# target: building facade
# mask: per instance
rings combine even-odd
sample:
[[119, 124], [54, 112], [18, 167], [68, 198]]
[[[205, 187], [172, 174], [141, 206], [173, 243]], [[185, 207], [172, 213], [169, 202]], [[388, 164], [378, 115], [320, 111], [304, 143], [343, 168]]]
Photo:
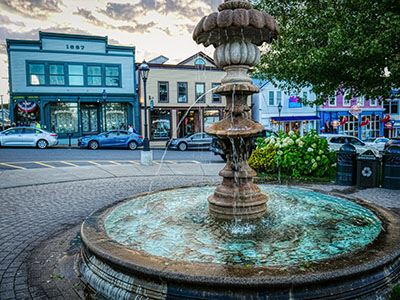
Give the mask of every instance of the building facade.
[[[220, 85], [221, 79], [225, 76], [225, 72], [221, 69], [217, 68], [213, 60], [202, 52], [200, 52], [177, 64], [167, 64], [168, 57], [160, 56], [148, 62], [150, 69], [147, 81], [147, 105], [148, 135], [150, 140], [166, 140], [170, 138], [182, 137], [192, 133], [204, 131], [207, 126], [212, 123], [220, 120], [223, 116], [223, 110], [225, 106], [225, 99], [219, 95], [213, 93], [213, 90]], [[141, 119], [144, 120], [144, 98], [143, 83], [138, 73], [140, 86]], [[144, 132], [144, 122], [142, 122], [142, 132]]]
[[28, 125], [37, 121], [45, 129], [58, 133], [61, 138], [70, 133], [76, 136], [99, 133], [111, 129], [125, 127], [131, 123], [135, 128], [140, 129], [139, 105], [135, 72], [135, 47], [116, 46], [108, 45], [108, 37], [39, 32], [39, 41], [23, 40], [7, 40], [7, 49], [9, 62], [10, 114], [11, 122]]
[[345, 95], [339, 92], [336, 96], [330, 97], [326, 103], [320, 108], [322, 126], [321, 131], [328, 133], [341, 133], [355, 136], [363, 140], [366, 140], [384, 135], [384, 128], [385, 124], [384, 120], [384, 109], [382, 104], [376, 99], [367, 99], [363, 96], [353, 98]]
[[[253, 95], [253, 108], [252, 106], [253, 119], [262, 124], [266, 128], [278, 132], [279, 128], [285, 132], [289, 132], [291, 130], [296, 132], [299, 131], [301, 135], [312, 130], [313, 129], [318, 130], [319, 126], [319, 119], [316, 107], [302, 104], [301, 99], [314, 101], [317, 98], [310, 88], [303, 88], [299, 93], [293, 94], [286, 93], [278, 87], [271, 83], [270, 81], [253, 79], [253, 83], [260, 88], [260, 92]], [[279, 112], [279, 103], [281, 107]]]
[[399, 109], [400, 103], [400, 95], [399, 90], [392, 90], [391, 92], [392, 96], [384, 102], [384, 111], [385, 117], [388, 121], [384, 123], [384, 135], [389, 138], [396, 137], [400, 137], [400, 113]]

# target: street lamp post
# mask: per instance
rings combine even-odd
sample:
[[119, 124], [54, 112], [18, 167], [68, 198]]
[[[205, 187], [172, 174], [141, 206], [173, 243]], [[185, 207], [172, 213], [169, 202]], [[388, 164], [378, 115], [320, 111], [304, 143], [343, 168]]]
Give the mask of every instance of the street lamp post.
[[141, 163], [144, 165], [152, 165], [152, 151], [150, 151], [148, 136], [147, 112], [147, 100], [146, 102], [147, 95], [146, 86], [148, 75], [150, 70], [149, 66], [146, 62], [145, 59], [140, 66], [139, 69], [140, 75], [143, 81], [144, 101], [144, 133], [143, 150], [141, 156]]
[[103, 125], [104, 131], [107, 131], [107, 125], [106, 121], [107, 123], [106, 114], [106, 106], [107, 94], [105, 90], [105, 88], [102, 93], [103, 102], [104, 114], [104, 127]]
[[280, 133], [281, 127], [281, 115], [282, 105], [280, 101], [278, 104], [278, 123], [279, 121], [278, 128], [278, 134]]

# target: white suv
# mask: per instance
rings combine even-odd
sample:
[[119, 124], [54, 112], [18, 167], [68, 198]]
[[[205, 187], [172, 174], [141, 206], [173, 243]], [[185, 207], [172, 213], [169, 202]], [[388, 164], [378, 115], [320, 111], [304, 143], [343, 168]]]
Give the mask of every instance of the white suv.
[[366, 152], [364, 151], [369, 150], [373, 151], [376, 155], [380, 155], [378, 150], [374, 145], [366, 144], [356, 137], [348, 135], [340, 134], [321, 134], [320, 137], [324, 138], [327, 140], [329, 148], [332, 150], [338, 151], [344, 144], [349, 143], [353, 145], [356, 149], [356, 152], [360, 154], [361, 153]]

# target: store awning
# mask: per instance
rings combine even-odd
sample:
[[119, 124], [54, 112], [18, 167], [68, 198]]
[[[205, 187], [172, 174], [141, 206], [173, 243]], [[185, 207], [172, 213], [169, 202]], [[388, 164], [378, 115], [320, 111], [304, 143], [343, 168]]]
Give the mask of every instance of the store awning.
[[400, 128], [400, 121], [394, 121], [393, 127], [396, 128]]
[[[290, 121], [303, 121], [316, 120], [320, 120], [320, 118], [316, 116], [281, 116], [280, 119], [281, 122]], [[279, 121], [279, 117], [278, 117], [275, 116], [270, 118], [277, 122]]]

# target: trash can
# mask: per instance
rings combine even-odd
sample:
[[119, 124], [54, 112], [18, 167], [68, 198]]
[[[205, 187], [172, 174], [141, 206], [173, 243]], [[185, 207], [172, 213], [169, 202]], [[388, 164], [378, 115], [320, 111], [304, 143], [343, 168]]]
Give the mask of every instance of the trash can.
[[367, 150], [357, 157], [357, 186], [362, 187], [378, 187], [380, 182], [380, 173], [381, 167], [380, 169], [381, 162], [380, 158], [371, 150]]
[[356, 184], [356, 156], [357, 158], [356, 148], [352, 144], [348, 143], [343, 145], [337, 153], [337, 164], [336, 179], [336, 183], [339, 185], [352, 186]]
[[383, 155], [383, 167], [382, 184], [383, 188], [392, 189], [400, 189], [400, 146], [392, 145], [388, 147]]

